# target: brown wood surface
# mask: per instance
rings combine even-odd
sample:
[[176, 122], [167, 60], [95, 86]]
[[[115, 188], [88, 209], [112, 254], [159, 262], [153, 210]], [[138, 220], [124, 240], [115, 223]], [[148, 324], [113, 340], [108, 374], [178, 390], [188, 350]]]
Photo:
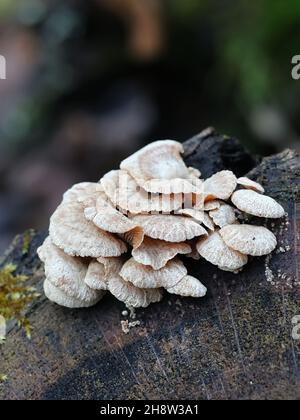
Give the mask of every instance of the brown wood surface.
[[[259, 162], [244, 151], [237, 140], [218, 135], [210, 129], [185, 143], [186, 163], [198, 167], [206, 177], [216, 170], [231, 168], [240, 175], [250, 171], [253, 178], [263, 182], [267, 191], [284, 205], [288, 213], [289, 226], [285, 221], [276, 222], [272, 228], [277, 233], [281, 246], [292, 246], [289, 252], [275, 253], [268, 264], [274, 276], [272, 283], [265, 276], [266, 258], [254, 259], [240, 275], [221, 272], [203, 261], [186, 260], [191, 274], [198, 276], [210, 289], [205, 299], [186, 299], [168, 295], [161, 303], [137, 311], [137, 318], [142, 323], [126, 336], [121, 329], [123, 305], [109, 295], [94, 308], [81, 310], [68, 310], [53, 304], [41, 297], [30, 310], [29, 317], [34, 328], [32, 339], [28, 340], [16, 326], [12, 326], [5, 345], [0, 348], [0, 373], [8, 375], [8, 381], [0, 385], [0, 399], [267, 399], [300, 399], [300, 342], [292, 339], [292, 318], [300, 313], [299, 259], [300, 247], [299, 229], [300, 225], [300, 158], [295, 152], [287, 151]], [[2, 264], [13, 261], [18, 265], [18, 271], [31, 275], [31, 282], [41, 288], [43, 275], [35, 250], [45, 236], [38, 232], [32, 235], [30, 250], [25, 256], [22, 252], [23, 236], [18, 237], [2, 259]]]

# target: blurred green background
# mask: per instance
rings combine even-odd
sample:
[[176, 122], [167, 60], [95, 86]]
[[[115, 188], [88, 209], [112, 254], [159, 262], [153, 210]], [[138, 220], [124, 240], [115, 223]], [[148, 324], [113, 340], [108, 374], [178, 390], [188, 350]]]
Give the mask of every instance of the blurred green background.
[[7, 80], [0, 81], [0, 250], [4, 249], [15, 233], [30, 227], [46, 229], [49, 216], [59, 201], [64, 190], [77, 181], [98, 180], [103, 173], [118, 165], [119, 161], [142, 145], [152, 140], [166, 138], [184, 140], [210, 124], [223, 133], [238, 136], [254, 153], [269, 154], [289, 146], [298, 147], [300, 128], [300, 108], [299, 104], [300, 82], [291, 78], [291, 58], [300, 52], [300, 2], [296, 0], [259, 0], [255, 1], [205, 0], [0, 0], [0, 53], [7, 58]]

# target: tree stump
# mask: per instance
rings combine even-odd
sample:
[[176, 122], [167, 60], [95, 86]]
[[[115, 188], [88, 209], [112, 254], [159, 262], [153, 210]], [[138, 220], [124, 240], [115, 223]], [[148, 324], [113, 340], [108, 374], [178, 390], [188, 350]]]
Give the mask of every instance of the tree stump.
[[[300, 241], [299, 236], [300, 228], [300, 156], [291, 150], [260, 160], [247, 153], [237, 140], [219, 135], [210, 128], [184, 144], [186, 164], [199, 168], [205, 177], [220, 169], [231, 169], [240, 176], [250, 172], [250, 177], [263, 183], [267, 193], [282, 203], [289, 216], [285, 219], [271, 224], [279, 240], [279, 250], [268, 258], [253, 259], [241, 274], [236, 275], [223, 272], [203, 261], [186, 260], [190, 273], [200, 279], [209, 289], [208, 295], [203, 299], [182, 298], [167, 294], [162, 302], [137, 311], [137, 319], [142, 323], [125, 335], [121, 328], [123, 304], [108, 295], [96, 306], [90, 309], [70, 310], [57, 306], [41, 296], [30, 309], [28, 315], [34, 329], [31, 340], [27, 339], [23, 331], [14, 326], [9, 331], [6, 343], [0, 347], [0, 373], [8, 375], [8, 380], [0, 385], [0, 399], [300, 399], [300, 342], [292, 338], [292, 318], [300, 313]], [[46, 235], [42, 233], [32, 233], [30, 246], [26, 256], [23, 249], [24, 236], [18, 236], [0, 263], [14, 262], [18, 267], [18, 272], [31, 275], [31, 283], [41, 289], [43, 273], [35, 251]]]

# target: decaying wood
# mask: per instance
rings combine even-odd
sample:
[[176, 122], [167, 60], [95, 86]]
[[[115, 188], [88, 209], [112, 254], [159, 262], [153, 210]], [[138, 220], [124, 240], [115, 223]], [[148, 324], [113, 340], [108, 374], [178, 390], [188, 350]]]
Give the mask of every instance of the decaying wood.
[[[190, 399], [300, 399], [300, 342], [292, 339], [292, 318], [300, 313], [300, 237], [300, 156], [290, 150], [263, 160], [260, 164], [245, 151], [236, 140], [220, 136], [209, 129], [184, 144], [186, 164], [195, 166], [207, 177], [217, 170], [230, 168], [240, 176], [251, 170], [250, 177], [263, 183], [268, 193], [284, 205], [288, 213], [287, 220], [275, 222], [273, 229], [279, 237], [281, 250], [270, 258], [254, 259], [239, 276], [223, 272], [204, 262], [188, 260], [190, 274], [199, 278], [210, 290], [205, 299], [185, 299], [169, 295], [163, 301], [137, 313], [141, 326], [134, 328], [126, 335], [122, 332], [121, 325], [123, 305], [109, 295], [93, 309], [70, 310], [59, 307], [41, 297], [31, 309], [29, 317], [34, 328], [32, 340], [26, 339], [25, 334], [14, 325], [8, 335], [6, 344], [1, 347], [0, 373], [8, 375], [8, 381], [0, 384], [0, 398], [7, 399]], [[23, 237], [18, 237], [4, 258], [2, 264], [13, 261], [21, 272], [31, 275], [32, 283], [41, 287], [42, 271], [36, 255], [36, 248], [44, 239], [44, 234], [33, 234], [29, 252], [24, 256]]]

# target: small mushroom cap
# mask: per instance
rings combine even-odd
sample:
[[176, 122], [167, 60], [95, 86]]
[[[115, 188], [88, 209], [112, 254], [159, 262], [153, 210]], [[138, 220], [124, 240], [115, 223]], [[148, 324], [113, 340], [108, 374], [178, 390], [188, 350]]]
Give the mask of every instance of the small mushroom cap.
[[121, 163], [120, 168], [129, 172], [130, 174], [139, 184], [152, 179], [161, 179], [170, 180], [176, 178], [188, 179], [190, 174], [190, 173], [183, 160], [181, 154], [184, 152], [182, 144], [171, 140], [160, 140], [152, 143], [143, 148], [122, 162]]
[[87, 272], [84, 280], [88, 287], [89, 286], [91, 289], [96, 290], [106, 290], [108, 289], [107, 284], [107, 277], [105, 271], [104, 265], [100, 263], [96, 260], [94, 260], [89, 264]]
[[196, 168], [192, 167], [188, 167], [189, 174], [192, 179], [194, 178], [195, 179], [199, 179], [201, 176], [201, 172]]
[[193, 297], [197, 298], [205, 296], [207, 292], [207, 288], [197, 279], [191, 276], [188, 275], [182, 278], [175, 286], [166, 289], [169, 293], [178, 295], [186, 297]]
[[73, 202], [76, 201], [80, 201], [80, 202], [85, 200], [88, 198], [96, 196], [98, 192], [104, 191], [103, 190], [103, 189], [99, 183], [84, 182], [82, 183], [76, 184], [72, 186], [69, 190], [64, 193], [63, 198], [64, 201], [69, 201]]
[[210, 230], [214, 231], [214, 224], [208, 214], [206, 213], [202, 210], [198, 210], [194, 208], [192, 209], [186, 208], [188, 209], [181, 209], [176, 212], [178, 214], [190, 217], [205, 225]]
[[167, 215], [138, 215], [133, 217], [134, 222], [138, 223], [143, 228], [146, 235], [154, 239], [158, 239], [170, 242], [184, 242], [198, 236], [207, 235], [207, 231], [198, 223], [189, 218], [183, 216]]
[[47, 281], [60, 290], [64, 294], [71, 298], [82, 302], [84, 307], [93, 305], [102, 298], [103, 294], [89, 288], [84, 282], [87, 271], [87, 266], [83, 259], [71, 257], [67, 255], [51, 242], [49, 236], [38, 250], [38, 254], [45, 265], [45, 273]]
[[99, 228], [107, 232], [123, 235], [125, 239], [135, 248], [141, 244], [144, 238], [144, 230], [115, 208], [108, 200], [104, 193], [100, 193], [100, 196], [91, 198], [84, 202], [85, 207], [84, 212], [85, 217], [92, 222]]
[[157, 195], [153, 194], [149, 196], [148, 192], [138, 185], [134, 179], [125, 171], [116, 170], [108, 172], [100, 181], [106, 194], [115, 206], [120, 208], [133, 214], [137, 214], [147, 212], [164, 212], [168, 213], [182, 207], [182, 194], [172, 195]]
[[232, 171], [225, 170], [215, 174], [209, 178], [204, 181], [204, 192], [206, 196], [206, 202], [217, 198], [218, 199], [225, 200], [229, 199], [232, 194], [235, 190], [237, 186], [237, 179], [235, 175], [234, 175]]
[[238, 190], [232, 195], [231, 199], [234, 205], [240, 210], [252, 215], [265, 218], [280, 218], [284, 216], [285, 212], [284, 208], [272, 198], [258, 193], [252, 190]]
[[179, 259], [175, 258], [167, 263], [164, 267], [158, 270], [154, 270], [152, 267], [143, 265], [134, 260], [134, 258], [131, 258], [124, 264], [120, 272], [121, 277], [125, 280], [133, 284], [137, 287], [142, 288], [150, 288], [150, 289], [163, 287], [166, 288], [171, 287], [178, 283], [186, 274], [187, 276], [187, 271], [183, 263]]
[[209, 201], [204, 204], [204, 211], [210, 211], [218, 209], [221, 207], [222, 201], [218, 200], [211, 200], [213, 201]]
[[225, 204], [222, 204], [219, 209], [213, 210], [209, 212], [209, 215], [213, 220], [215, 224], [216, 225], [222, 228], [224, 226], [237, 223], [237, 220], [234, 209], [229, 205]]
[[256, 226], [244, 224], [242, 225], [230, 225], [225, 227], [220, 230], [220, 234], [226, 244], [233, 249], [242, 253], [254, 256], [261, 256], [269, 254], [276, 248], [277, 244], [277, 240], [274, 234], [264, 227], [260, 226]]
[[171, 194], [194, 194], [203, 195], [203, 180], [193, 178], [188, 180], [179, 178], [175, 178], [170, 180], [160, 179], [154, 179], [140, 183], [141, 187], [146, 191], [150, 193]]
[[128, 307], [132, 307], [136, 308], [141, 307], [146, 307], [153, 303], [159, 302], [162, 298], [163, 294], [161, 289], [147, 289], [135, 287], [133, 284], [124, 280], [119, 276], [114, 277], [109, 280], [108, 285], [110, 292], [119, 300], [125, 303]]
[[225, 267], [229, 270], [234, 271], [239, 269], [246, 265], [248, 261], [248, 257], [237, 251], [228, 247], [218, 232], [214, 232], [207, 238], [198, 241], [197, 245], [197, 249], [200, 255], [205, 259], [214, 265], [218, 266], [221, 269]]
[[250, 189], [260, 193], [264, 194], [265, 191], [261, 184], [258, 183], [246, 177], [240, 177], [239, 179], [238, 177], [237, 183], [247, 189]]
[[89, 257], [107, 257], [118, 256], [127, 251], [126, 244], [120, 239], [107, 232], [96, 227], [92, 222], [88, 221], [84, 215], [84, 208], [82, 203], [76, 202], [63, 201], [51, 217], [49, 231], [52, 242], [66, 253], [72, 256]]
[[94, 301], [87, 301], [81, 300], [71, 297], [66, 294], [61, 290], [46, 279], [44, 283], [44, 292], [47, 298], [51, 301], [61, 306], [69, 308], [84, 308], [93, 306], [95, 304], [104, 296], [105, 292], [99, 293], [97, 299]]
[[188, 244], [184, 243], [172, 243], [163, 241], [156, 239], [152, 239], [148, 237], [145, 237], [143, 242], [138, 248], [133, 250], [132, 255], [137, 262], [144, 265], [151, 266], [154, 270], [158, 270], [165, 266], [169, 260], [173, 259], [177, 254], [187, 254], [193, 251]]

